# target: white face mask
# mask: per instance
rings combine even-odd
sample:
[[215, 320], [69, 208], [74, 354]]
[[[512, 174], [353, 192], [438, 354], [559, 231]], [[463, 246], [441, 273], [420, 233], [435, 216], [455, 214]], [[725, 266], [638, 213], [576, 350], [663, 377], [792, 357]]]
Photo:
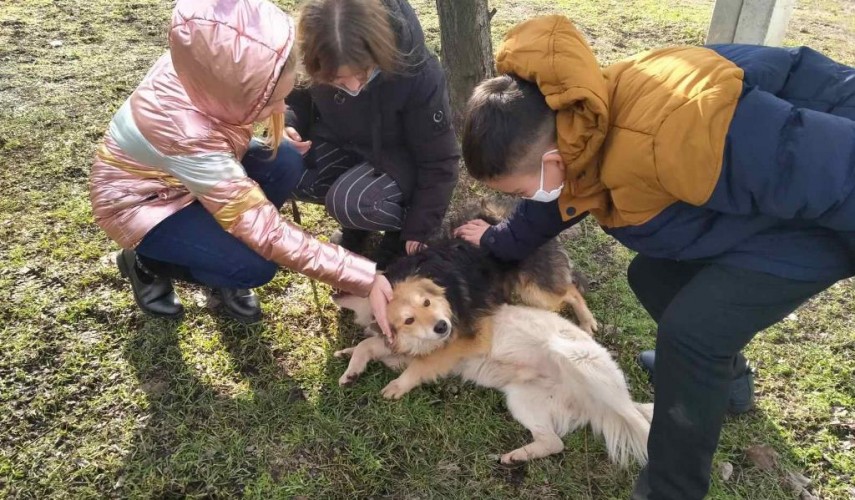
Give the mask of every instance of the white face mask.
[[530, 197], [522, 197], [522, 198], [538, 202], [548, 203], [558, 199], [564, 187], [563, 181], [560, 186], [553, 190], [548, 192], [544, 190], [544, 177], [545, 163], [543, 158], [547, 155], [558, 152], [558, 149], [546, 152], [542, 158], [540, 177], [540, 185], [538, 190]]
[[369, 76], [364, 84], [356, 90], [351, 90], [343, 86], [337, 84], [333, 84], [333, 86], [353, 97], [358, 96], [365, 87], [380, 74], [380, 69], [377, 67], [375, 67]]

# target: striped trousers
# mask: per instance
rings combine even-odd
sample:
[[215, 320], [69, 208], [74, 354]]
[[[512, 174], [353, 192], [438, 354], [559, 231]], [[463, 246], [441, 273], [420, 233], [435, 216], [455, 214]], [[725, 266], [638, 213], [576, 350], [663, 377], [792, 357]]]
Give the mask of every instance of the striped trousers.
[[324, 204], [329, 214], [345, 228], [369, 231], [401, 231], [405, 211], [403, 205], [403, 194], [396, 182], [385, 173], [375, 174], [374, 169], [369, 163], [331, 143], [319, 142], [313, 145], [306, 165], [306, 169], [294, 193], [295, 198], [301, 201]]

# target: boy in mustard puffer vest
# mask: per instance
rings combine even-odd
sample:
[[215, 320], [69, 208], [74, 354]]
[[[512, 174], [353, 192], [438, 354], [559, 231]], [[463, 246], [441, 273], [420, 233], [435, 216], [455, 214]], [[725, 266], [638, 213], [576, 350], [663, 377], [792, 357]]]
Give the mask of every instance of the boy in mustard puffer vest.
[[636, 484], [633, 498], [701, 499], [708, 491], [712, 459], [726, 411], [746, 412], [753, 403], [752, 378], [740, 350], [759, 332], [783, 319], [807, 299], [855, 273], [855, 71], [807, 48], [787, 49], [739, 45], [667, 48], [646, 52], [601, 70], [585, 40], [566, 17], [552, 16], [526, 21], [509, 32], [495, 59], [501, 76], [483, 82], [474, 92], [467, 109], [463, 134], [463, 153], [469, 174], [496, 190], [526, 198], [506, 222], [493, 226], [474, 220], [458, 228], [455, 234], [509, 261], [522, 258], [590, 213], [609, 235], [638, 253], [628, 269], [629, 284], [658, 325], [656, 355], [645, 353], [641, 360], [652, 373], [655, 386], [655, 411], [649, 439], [649, 461]]

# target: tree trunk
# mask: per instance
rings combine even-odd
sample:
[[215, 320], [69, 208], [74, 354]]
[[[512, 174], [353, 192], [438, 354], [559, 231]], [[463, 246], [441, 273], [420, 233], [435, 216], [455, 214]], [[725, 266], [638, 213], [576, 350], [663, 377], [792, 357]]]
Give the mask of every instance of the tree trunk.
[[488, 9], [488, 0], [436, 0], [440, 23], [441, 41], [441, 57], [448, 78], [451, 103], [454, 114], [455, 129], [460, 130], [464, 108], [475, 86], [485, 78], [493, 76], [493, 57], [490, 30], [490, 20], [492, 15]]

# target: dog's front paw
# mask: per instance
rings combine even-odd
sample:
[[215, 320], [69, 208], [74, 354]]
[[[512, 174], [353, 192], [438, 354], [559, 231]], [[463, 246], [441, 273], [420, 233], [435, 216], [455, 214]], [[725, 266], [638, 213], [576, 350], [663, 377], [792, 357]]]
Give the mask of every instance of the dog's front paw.
[[580, 328], [586, 332], [591, 335], [598, 331], [599, 327], [598, 323], [595, 319], [591, 318], [590, 320], [584, 321], [580, 323]]
[[337, 358], [342, 358], [349, 357], [354, 352], [355, 348], [356, 347], [351, 347], [349, 348], [348, 348], [336, 351], [332, 355]]
[[357, 380], [360, 375], [360, 373], [353, 371], [348, 370], [339, 378], [338, 383], [341, 387], [342, 386], [348, 385]]
[[528, 461], [529, 457], [527, 451], [523, 448], [519, 448], [501, 456], [500, 461], [503, 464], [511, 464]]
[[397, 400], [399, 399], [409, 392], [411, 388], [406, 386], [399, 377], [391, 382], [381, 390], [381, 394], [384, 398]]

